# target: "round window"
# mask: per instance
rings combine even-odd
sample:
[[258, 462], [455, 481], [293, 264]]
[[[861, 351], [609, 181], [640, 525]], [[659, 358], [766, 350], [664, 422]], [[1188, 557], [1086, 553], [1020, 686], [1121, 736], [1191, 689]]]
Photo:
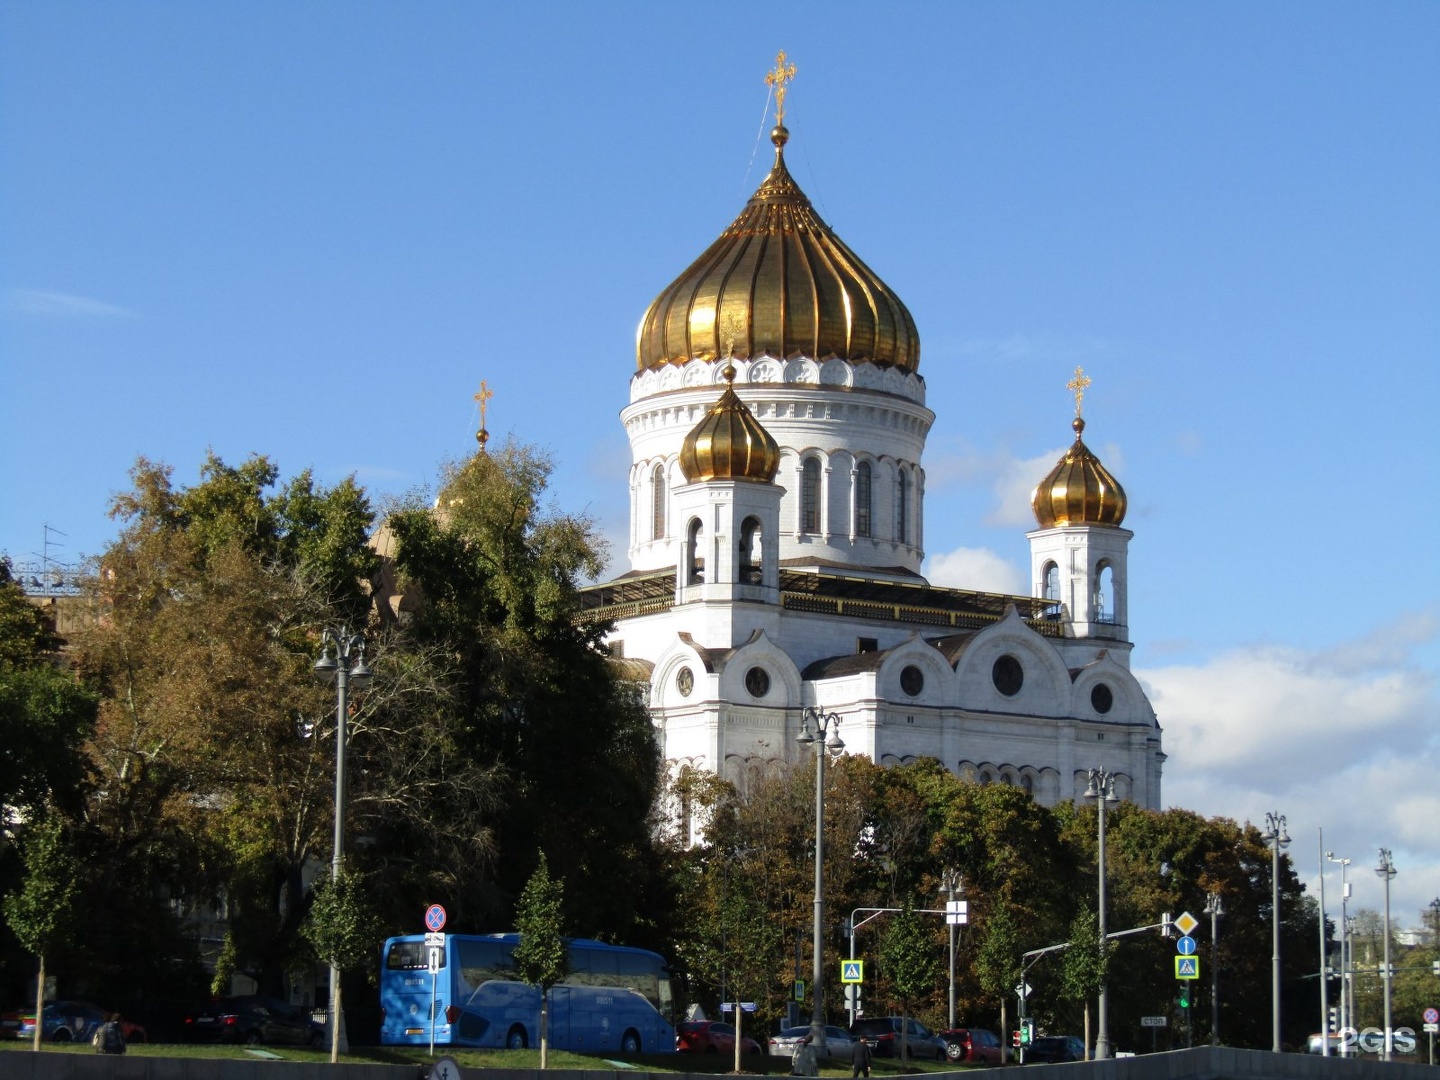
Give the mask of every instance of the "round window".
[[676, 679], [676, 685], [678, 690], [682, 697], [687, 697], [692, 693], [694, 686], [694, 677], [691, 669], [687, 667], [682, 667], [678, 673]]
[[997, 690], [1004, 695], [1012, 697], [1020, 692], [1024, 679], [1024, 672], [1020, 663], [1014, 656], [1006, 654], [997, 659], [992, 667], [992, 680]]
[[767, 671], [760, 667], [752, 667], [747, 672], [745, 678], [745, 685], [748, 692], [755, 698], [762, 698], [768, 693], [770, 686], [770, 678]]
[[919, 695], [924, 687], [924, 679], [923, 672], [917, 666], [907, 665], [900, 674], [900, 685], [903, 692], [912, 697]]
[[1102, 683], [1098, 683], [1093, 687], [1090, 697], [1092, 706], [1097, 713], [1104, 714], [1110, 711], [1114, 703], [1113, 693], [1107, 685]]

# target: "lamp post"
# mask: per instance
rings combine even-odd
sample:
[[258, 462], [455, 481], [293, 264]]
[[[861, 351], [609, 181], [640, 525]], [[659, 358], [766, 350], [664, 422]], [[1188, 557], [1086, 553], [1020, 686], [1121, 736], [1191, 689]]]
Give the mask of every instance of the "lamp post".
[[1432, 947], [1440, 948], [1440, 897], [1435, 897], [1428, 905], [1431, 915], [1431, 923]]
[[948, 982], [949, 986], [948, 1005], [948, 1029], [954, 1029], [956, 1022], [956, 995], [955, 972], [957, 926], [966, 920], [956, 905], [957, 895], [963, 895], [963, 881], [958, 871], [948, 867], [944, 872], [942, 880], [942, 890], [947, 893], [950, 902], [947, 906], [946, 918], [949, 937], [949, 953]]
[[[1097, 864], [1098, 886], [1098, 925], [1099, 947], [1103, 956], [1107, 948], [1106, 857], [1105, 825], [1107, 804], [1118, 802], [1114, 792], [1115, 775], [1101, 768], [1091, 768], [1087, 775], [1087, 787], [1083, 797], [1096, 800], [1098, 825], [1098, 855]], [[1095, 1059], [1102, 1060], [1110, 1058], [1110, 1043], [1108, 1029], [1108, 976], [1102, 980], [1098, 996], [1097, 1036], [1095, 1047]]]
[[1338, 1054], [1346, 1057], [1349, 1042], [1344, 1033], [1351, 1027], [1349, 959], [1350, 948], [1349, 939], [1349, 920], [1347, 908], [1350, 889], [1346, 879], [1346, 869], [1351, 862], [1350, 858], [1336, 858], [1332, 852], [1326, 852], [1327, 860], [1340, 865], [1341, 881], [1341, 893], [1340, 990], [1339, 1013], [1340, 1028], [1338, 1044]]
[[823, 918], [824, 896], [823, 871], [824, 782], [827, 753], [838, 753], [845, 748], [838, 731], [842, 719], [836, 713], [826, 713], [816, 707], [806, 707], [802, 714], [801, 732], [796, 740], [804, 746], [816, 743], [815, 854], [813, 935], [811, 1042], [819, 1050], [825, 1047], [825, 1031], [823, 1007]]
[[1384, 913], [1383, 926], [1384, 932], [1383, 955], [1384, 970], [1383, 979], [1384, 1043], [1383, 1060], [1388, 1061], [1392, 1060], [1392, 972], [1390, 952], [1391, 923], [1390, 916], [1390, 882], [1397, 873], [1390, 849], [1380, 848], [1376, 872], [1384, 881]]
[[1266, 831], [1261, 835], [1271, 845], [1272, 859], [1272, 1052], [1281, 1052], [1281, 976], [1279, 891], [1278, 876], [1280, 849], [1291, 843], [1286, 828], [1286, 817], [1275, 812], [1266, 812]]
[[1217, 891], [1209, 891], [1203, 913], [1210, 915], [1211, 929], [1211, 986], [1210, 990], [1211, 1018], [1211, 1045], [1220, 1046], [1218, 1033], [1219, 1019], [1218, 986], [1218, 918], [1224, 914], [1222, 895]]
[[[351, 689], [363, 689], [372, 681], [373, 673], [365, 661], [365, 645], [363, 637], [357, 633], [352, 634], [347, 625], [337, 629], [325, 628], [322, 637], [322, 656], [314, 665], [314, 673], [322, 680], [335, 685], [337, 693], [336, 728], [336, 760], [334, 825], [332, 851], [332, 881], [338, 882], [342, 867], [345, 794], [345, 761], [349, 693]], [[338, 1061], [342, 1023], [340, 1003], [340, 971], [333, 961], [329, 971], [330, 987], [331, 1062]]]

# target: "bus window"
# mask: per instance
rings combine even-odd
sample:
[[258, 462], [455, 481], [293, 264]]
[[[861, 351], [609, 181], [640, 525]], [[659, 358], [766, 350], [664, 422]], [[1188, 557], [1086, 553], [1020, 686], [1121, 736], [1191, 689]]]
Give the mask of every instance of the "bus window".
[[460, 979], [472, 991], [479, 988], [483, 983], [492, 979], [509, 977], [511, 967], [509, 950], [498, 942], [456, 937], [454, 944]]
[[[426, 970], [428, 966], [428, 953], [423, 940], [397, 940], [391, 944], [386, 956], [386, 968], [390, 970]], [[446, 950], [441, 949], [440, 964], [443, 968], [446, 963]]]

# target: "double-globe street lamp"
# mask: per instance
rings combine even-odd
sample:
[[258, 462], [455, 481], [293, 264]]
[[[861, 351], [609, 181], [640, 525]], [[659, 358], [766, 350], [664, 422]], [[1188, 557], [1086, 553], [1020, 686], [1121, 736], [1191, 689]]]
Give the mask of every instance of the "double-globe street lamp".
[[[1105, 821], [1107, 805], [1118, 801], [1114, 793], [1115, 774], [1101, 768], [1091, 768], [1087, 775], [1088, 785], [1082, 797], [1096, 800], [1098, 825], [1098, 855], [1097, 864], [1098, 886], [1098, 924], [1099, 948], [1103, 957], [1107, 951], [1106, 854]], [[1100, 1061], [1111, 1057], [1108, 1027], [1108, 976], [1102, 980], [1098, 996], [1098, 1028], [1095, 1049], [1095, 1058]]]
[[1352, 859], [1336, 857], [1333, 852], [1326, 851], [1326, 860], [1340, 866], [1341, 900], [1339, 973], [1340, 998], [1338, 1007], [1339, 1037], [1336, 1050], [1341, 1057], [1346, 1056], [1349, 1041], [1344, 1035], [1353, 1024], [1350, 984], [1350, 953], [1348, 903], [1350, 888], [1346, 878], [1346, 870]]
[[1390, 951], [1391, 925], [1390, 912], [1390, 882], [1397, 872], [1392, 860], [1391, 849], [1380, 848], [1376, 872], [1384, 882], [1383, 957], [1384, 970], [1383, 981], [1384, 1042], [1383, 1059], [1388, 1062], [1392, 1059], [1393, 1046], [1392, 1029], [1392, 986], [1393, 974]]
[[[365, 661], [365, 644], [362, 635], [351, 632], [347, 625], [337, 629], [325, 628], [322, 637], [322, 656], [314, 665], [314, 673], [324, 681], [335, 685], [337, 694], [336, 721], [336, 758], [333, 841], [331, 874], [332, 882], [338, 884], [342, 869], [345, 797], [345, 767], [349, 691], [365, 689], [372, 681], [373, 673]], [[338, 1007], [340, 971], [332, 960], [329, 973], [331, 1062], [338, 1060], [343, 1017]]]
[[1275, 812], [1266, 812], [1266, 830], [1261, 836], [1271, 846], [1272, 864], [1272, 1052], [1281, 1052], [1281, 967], [1280, 944], [1279, 873], [1279, 851], [1291, 842], [1286, 829], [1286, 817]]
[[824, 899], [823, 866], [824, 790], [826, 760], [829, 753], [839, 754], [845, 746], [839, 735], [840, 717], [834, 713], [826, 713], [816, 707], [806, 707], [802, 714], [801, 731], [796, 740], [803, 746], [816, 745], [815, 841], [812, 992], [811, 1042], [818, 1049], [825, 1047], [825, 1029], [823, 1007], [823, 915]]
[[1219, 1033], [1218, 966], [1218, 918], [1225, 914], [1222, 895], [1217, 891], [1209, 891], [1203, 913], [1210, 916], [1211, 930], [1211, 981], [1210, 994], [1211, 1016], [1211, 1031], [1210, 1044], [1216, 1046], [1220, 1045]]

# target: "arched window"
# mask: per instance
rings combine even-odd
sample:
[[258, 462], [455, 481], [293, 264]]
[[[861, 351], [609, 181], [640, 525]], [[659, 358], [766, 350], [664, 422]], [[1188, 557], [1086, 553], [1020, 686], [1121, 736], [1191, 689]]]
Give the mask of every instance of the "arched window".
[[909, 503], [909, 473], [902, 468], [897, 476], [896, 521], [896, 539], [901, 543], [909, 543], [908, 529]]
[[762, 530], [759, 520], [750, 516], [742, 523], [739, 550], [738, 580], [742, 583], [751, 584], [760, 584], [762, 574]]
[[869, 462], [860, 462], [856, 469], [855, 492], [855, 534], [860, 537], [871, 537], [872, 485], [872, 468]]
[[687, 532], [686, 550], [687, 584], [698, 584], [704, 582], [704, 559], [702, 546], [703, 536], [703, 524], [698, 518], [691, 520]]
[[1116, 619], [1113, 566], [1108, 562], [1102, 562], [1097, 569], [1096, 586], [1094, 600], [1094, 621], [1104, 623], [1115, 623]]
[[657, 464], [652, 472], [652, 521], [651, 525], [652, 539], [657, 540], [663, 539], [665, 535], [668, 494], [664, 464]]
[[820, 532], [820, 478], [821, 472], [819, 460], [807, 457], [802, 467], [801, 484], [801, 532], [813, 534]]
[[1060, 589], [1059, 568], [1055, 562], [1046, 562], [1043, 572], [1043, 599], [1059, 602], [1060, 598]]

